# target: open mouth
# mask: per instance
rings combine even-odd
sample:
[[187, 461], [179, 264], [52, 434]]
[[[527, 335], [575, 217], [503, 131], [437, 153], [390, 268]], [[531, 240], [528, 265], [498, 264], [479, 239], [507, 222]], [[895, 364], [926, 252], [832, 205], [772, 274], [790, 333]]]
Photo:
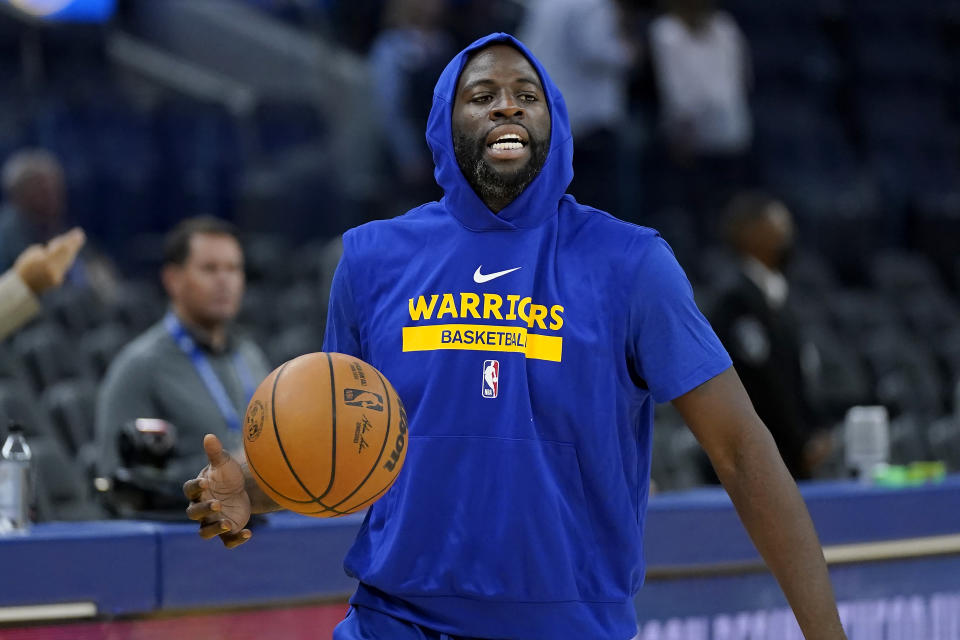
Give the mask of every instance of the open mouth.
[[523, 148], [528, 144], [517, 134], [510, 133], [499, 136], [494, 142], [487, 144], [489, 148], [499, 151], [514, 150], [518, 150]]
[[490, 157], [496, 160], [509, 160], [522, 158], [528, 154], [529, 136], [527, 132], [523, 127], [516, 125], [507, 125], [498, 127], [490, 132], [486, 140], [487, 152]]

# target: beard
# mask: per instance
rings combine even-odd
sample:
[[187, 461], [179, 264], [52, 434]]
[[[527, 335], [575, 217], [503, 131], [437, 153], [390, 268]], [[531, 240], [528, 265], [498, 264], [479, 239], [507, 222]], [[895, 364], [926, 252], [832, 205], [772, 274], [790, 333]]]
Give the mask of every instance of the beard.
[[453, 137], [455, 157], [461, 170], [471, 187], [485, 203], [502, 203], [504, 207], [519, 196], [541, 170], [546, 159], [549, 144], [544, 141], [536, 140], [531, 136], [528, 142], [530, 157], [526, 165], [510, 172], [500, 172], [493, 168], [485, 157], [486, 146], [485, 139], [473, 140], [461, 132], [455, 132]]

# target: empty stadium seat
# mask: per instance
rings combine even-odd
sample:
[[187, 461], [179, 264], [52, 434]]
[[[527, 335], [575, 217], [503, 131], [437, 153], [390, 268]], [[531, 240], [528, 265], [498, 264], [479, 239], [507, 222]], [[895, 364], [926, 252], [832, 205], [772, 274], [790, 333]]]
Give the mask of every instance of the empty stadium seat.
[[706, 462], [701, 447], [676, 410], [669, 404], [656, 406], [654, 422], [651, 468], [651, 475], [660, 491], [687, 489], [704, 483], [704, 466]]
[[873, 257], [870, 261], [870, 275], [873, 286], [879, 290], [895, 298], [901, 298], [909, 293], [940, 291], [943, 287], [942, 281], [933, 264], [924, 255], [900, 251], [885, 251]]
[[912, 338], [906, 332], [889, 327], [868, 333], [862, 342], [860, 352], [870, 369], [875, 382], [878, 401], [897, 412], [913, 413], [928, 420], [942, 414], [943, 384], [934, 360], [923, 344]]
[[91, 482], [66, 452], [60, 443], [51, 438], [38, 438], [30, 442], [37, 475], [37, 515], [40, 522], [58, 520], [71, 521], [94, 520], [106, 519], [108, 513], [92, 498]]
[[960, 415], [942, 416], [932, 422], [926, 431], [929, 448], [935, 455], [935, 459], [944, 461], [951, 471], [957, 471], [960, 467]]
[[95, 405], [97, 392], [95, 384], [88, 380], [68, 380], [59, 382], [45, 390], [41, 397], [41, 406], [47, 414], [60, 441], [71, 455], [76, 455], [84, 445], [93, 441], [94, 437]]
[[893, 418], [890, 422], [890, 464], [908, 464], [912, 462], [931, 459], [932, 453], [928, 445], [926, 420], [911, 413], [907, 413]]
[[288, 278], [289, 272], [288, 258], [291, 253], [290, 241], [286, 238], [277, 234], [253, 234], [243, 237], [244, 259], [247, 278], [249, 283], [264, 283], [270, 286], [283, 286]]
[[[938, 339], [928, 342], [933, 353], [939, 363], [945, 385], [944, 390], [944, 406], [951, 407], [960, 415], [960, 325], [941, 335]], [[957, 406], [953, 406], [956, 402]]]
[[143, 331], [161, 319], [165, 311], [166, 302], [155, 279], [141, 281], [133, 280], [127, 281], [118, 291], [112, 308], [111, 317], [112, 321], [120, 324], [134, 335]]
[[804, 340], [812, 343], [817, 349], [820, 362], [819, 376], [809, 385], [809, 393], [813, 404], [835, 420], [841, 418], [849, 407], [861, 404], [868, 404], [873, 401], [870, 376], [865, 364], [851, 344], [828, 326], [802, 325], [801, 332]]
[[40, 392], [47, 387], [59, 381], [74, 378], [93, 378], [93, 373], [76, 343], [71, 341], [59, 327], [43, 324], [21, 332], [14, 339], [14, 350], [25, 368], [35, 391]]
[[29, 441], [37, 437], [55, 437], [47, 414], [42, 410], [32, 389], [27, 383], [17, 380], [7, 379], [0, 381], [0, 420], [4, 427], [11, 421], [19, 423], [23, 426], [25, 435]]
[[932, 345], [955, 329], [960, 328], [960, 305], [956, 298], [939, 289], [925, 289], [919, 288], [910, 292], [906, 292], [898, 303], [909, 328], [922, 340]]
[[306, 325], [315, 329], [324, 325], [324, 313], [326, 306], [325, 301], [320, 301], [321, 291], [320, 282], [313, 285], [303, 284], [289, 288], [282, 293], [278, 301], [278, 313], [279, 325], [283, 328], [301, 325]]
[[297, 356], [322, 350], [323, 339], [322, 334], [318, 332], [314, 326], [306, 325], [300, 325], [287, 328], [266, 343], [265, 349], [272, 365], [277, 366]]
[[274, 287], [266, 285], [252, 285], [247, 287], [237, 320], [238, 324], [247, 328], [259, 335], [273, 335], [278, 331], [279, 321], [277, 311], [280, 294]]
[[108, 323], [84, 333], [79, 340], [79, 350], [90, 365], [96, 380], [102, 379], [108, 367], [119, 352], [136, 334], [129, 329], [117, 323]]
[[791, 288], [788, 300], [789, 309], [795, 318], [798, 325], [805, 326], [825, 327], [830, 325], [831, 319], [829, 311], [823, 301], [823, 292], [800, 287]]
[[840, 290], [826, 295], [824, 300], [832, 318], [841, 335], [857, 340], [866, 334], [880, 329], [903, 326], [902, 320], [895, 306], [880, 294], [862, 290]]
[[53, 320], [71, 336], [78, 336], [89, 330], [102, 324], [108, 319], [109, 309], [91, 288], [77, 286], [64, 286], [48, 292], [43, 299], [44, 306], [47, 311], [47, 317]]
[[0, 344], [0, 380], [11, 379], [26, 381], [25, 373], [21, 365], [15, 355], [13, 354], [8, 346], [4, 344]]
[[818, 253], [810, 251], [798, 251], [786, 270], [790, 285], [796, 290], [800, 290], [813, 296], [831, 291], [838, 287], [837, 279], [832, 267], [824, 257]]

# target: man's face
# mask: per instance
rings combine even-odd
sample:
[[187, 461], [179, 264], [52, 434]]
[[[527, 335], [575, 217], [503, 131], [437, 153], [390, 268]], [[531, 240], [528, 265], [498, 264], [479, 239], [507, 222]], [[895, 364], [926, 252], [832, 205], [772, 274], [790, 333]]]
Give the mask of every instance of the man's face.
[[470, 184], [485, 203], [496, 211], [510, 203], [533, 180], [544, 164], [549, 148], [551, 122], [547, 101], [537, 73], [525, 56], [511, 46], [495, 45], [482, 50], [467, 63], [460, 77], [453, 107], [452, 126], [455, 153], [459, 166]]
[[57, 167], [46, 167], [36, 170], [24, 178], [17, 189], [17, 204], [38, 223], [55, 228], [60, 221], [65, 207], [65, 188], [62, 172]]
[[243, 255], [238, 243], [231, 235], [199, 233], [191, 237], [189, 254], [184, 264], [169, 266], [166, 281], [169, 294], [174, 303], [187, 315], [187, 319], [207, 329], [231, 321], [239, 311], [244, 289]]
[[746, 252], [771, 268], [778, 269], [783, 269], [786, 265], [793, 246], [795, 232], [791, 214], [784, 204], [777, 202], [772, 202], [766, 209], [763, 216], [755, 220], [745, 232]]

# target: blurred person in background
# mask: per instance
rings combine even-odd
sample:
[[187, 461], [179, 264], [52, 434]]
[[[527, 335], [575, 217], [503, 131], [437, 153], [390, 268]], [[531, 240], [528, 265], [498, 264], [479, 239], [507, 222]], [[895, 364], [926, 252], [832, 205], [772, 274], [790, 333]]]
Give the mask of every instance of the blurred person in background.
[[162, 281], [170, 300], [170, 308], [164, 318], [124, 348], [110, 365], [100, 390], [96, 409], [97, 467], [101, 488], [113, 484], [107, 495], [108, 505], [117, 515], [130, 516], [143, 512], [161, 513], [174, 508], [178, 518], [182, 515], [180, 487], [204, 463], [205, 455], [196, 453], [205, 433], [216, 433], [231, 450], [241, 452], [240, 424], [248, 402], [258, 384], [271, 371], [266, 358], [257, 344], [233, 329], [232, 322], [240, 308], [245, 285], [243, 253], [234, 226], [210, 216], [183, 220], [165, 239]]
[[370, 54], [374, 91], [379, 120], [384, 125], [383, 138], [387, 147], [391, 172], [399, 181], [400, 195], [414, 204], [435, 199], [441, 194], [433, 178], [432, 159], [423, 134], [426, 127], [426, 116], [432, 101], [433, 83], [455, 51], [451, 36], [444, 28], [445, 0], [390, 0], [386, 6], [383, 22], [386, 28], [378, 34], [372, 45]]
[[[5, 202], [0, 209], [0, 270], [9, 269], [23, 251], [32, 245], [44, 245], [56, 235], [66, 232], [66, 187], [62, 165], [51, 152], [41, 149], [25, 149], [10, 155], [0, 172]], [[64, 278], [70, 285], [91, 287], [105, 301], [114, 294], [117, 280], [112, 265], [105, 257], [95, 252], [87, 245], [85, 250], [72, 261]]]
[[639, 45], [628, 37], [623, 6], [616, 0], [533, 0], [518, 31], [520, 37], [551, 72], [564, 97], [574, 138], [574, 181], [571, 188], [579, 200], [603, 210], [624, 216], [618, 201], [620, 187], [617, 168], [623, 130], [627, 118], [629, 74], [639, 57]]
[[762, 192], [741, 192], [729, 203], [724, 223], [726, 241], [737, 257], [739, 265], [738, 276], [718, 299], [710, 318], [715, 330], [728, 351], [759, 416], [771, 432], [788, 469], [796, 479], [810, 478], [815, 468], [828, 457], [832, 449], [830, 433], [816, 430], [818, 418], [809, 400], [807, 378], [814, 373], [816, 359], [814, 347], [801, 341], [798, 325], [789, 303], [789, 285], [783, 271], [793, 250], [795, 230], [792, 215], [783, 203]]
[[52, 153], [41, 149], [27, 149], [15, 153], [7, 160], [2, 169], [2, 185], [5, 202], [0, 212], [0, 269], [6, 269], [13, 265], [19, 254], [30, 245], [42, 244], [63, 230], [66, 196], [63, 167]]
[[699, 213], [719, 209], [737, 187], [749, 181], [749, 152], [752, 140], [752, 122], [748, 99], [752, 73], [748, 44], [732, 16], [715, 8], [714, 0], [664, 0], [665, 12], [650, 23], [648, 36], [653, 90], [658, 111], [660, 138], [665, 148], [667, 191], [663, 196], [665, 205], [680, 205]]
[[37, 296], [46, 290], [60, 286], [86, 239], [82, 230], [76, 228], [53, 238], [47, 245], [34, 244], [28, 247], [18, 256], [13, 266], [0, 276], [0, 341], [5, 338], [40, 312], [40, 304]]

